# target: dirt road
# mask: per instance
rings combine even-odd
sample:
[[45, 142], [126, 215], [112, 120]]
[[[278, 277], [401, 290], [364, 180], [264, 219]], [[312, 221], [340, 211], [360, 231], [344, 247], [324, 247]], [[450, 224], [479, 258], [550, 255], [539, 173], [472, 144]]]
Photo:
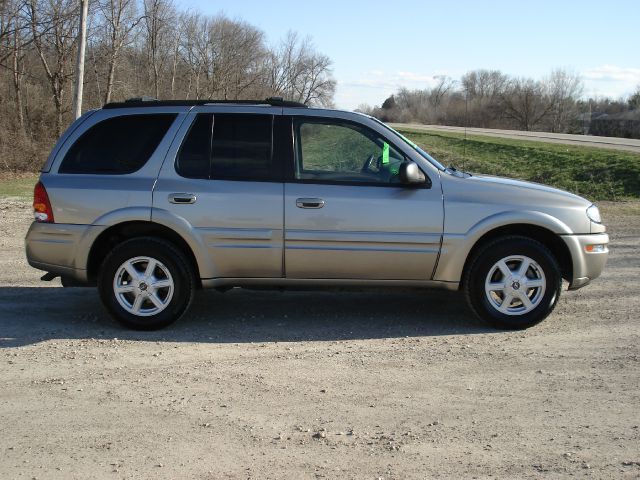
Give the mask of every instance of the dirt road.
[[[469, 127], [466, 130], [469, 135], [479, 135], [535, 141], [557, 143], [609, 149], [621, 150], [640, 153], [640, 140], [623, 138], [585, 135], [565, 134], [560, 134], [545, 132], [540, 132], [477, 128]], [[447, 131], [461, 133], [465, 131], [464, 127], [433, 125], [409, 124], [395, 123], [390, 125], [395, 128], [418, 130]]]
[[576, 292], [565, 292], [554, 314], [542, 324], [523, 333], [494, 332], [472, 318], [459, 295], [445, 292], [405, 293], [339, 293], [202, 292], [186, 319], [163, 332], [141, 333], [124, 330], [109, 320], [92, 289], [61, 289], [58, 283], [44, 284], [23, 258], [23, 238], [32, 215], [26, 202], [0, 201], [0, 479], [183, 478], [400, 479], [413, 478], [640, 478], [640, 203], [603, 206], [613, 240], [612, 255], [604, 275], [590, 287]]

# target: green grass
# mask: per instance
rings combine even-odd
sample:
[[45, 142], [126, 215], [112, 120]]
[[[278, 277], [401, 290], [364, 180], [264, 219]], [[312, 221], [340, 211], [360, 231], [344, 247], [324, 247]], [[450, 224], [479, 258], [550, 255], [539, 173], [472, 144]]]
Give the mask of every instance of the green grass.
[[466, 142], [462, 133], [427, 131], [419, 131], [408, 129], [398, 130], [447, 166], [452, 164], [456, 167], [470, 172], [511, 177], [545, 184], [566, 190], [593, 200], [617, 200], [635, 198], [640, 198], [640, 154], [628, 152], [559, 144], [518, 140], [474, 135], [468, 136]]
[[[357, 131], [350, 128], [345, 128], [341, 126], [308, 123], [302, 125], [300, 129], [303, 162], [306, 170], [353, 172], [360, 172], [365, 161], [372, 154], [377, 157], [382, 155], [382, 149], [372, 140], [367, 138]], [[402, 157], [392, 148], [389, 155], [393, 159], [399, 159]]]
[[301, 144], [305, 170], [352, 171], [359, 171], [363, 164], [363, 160], [368, 157], [371, 146], [365, 137], [350, 129], [320, 124], [309, 123], [300, 126]]
[[0, 176], [0, 198], [5, 198], [10, 197], [30, 200], [33, 194], [33, 190], [38, 178], [38, 174], [26, 174], [18, 176]]

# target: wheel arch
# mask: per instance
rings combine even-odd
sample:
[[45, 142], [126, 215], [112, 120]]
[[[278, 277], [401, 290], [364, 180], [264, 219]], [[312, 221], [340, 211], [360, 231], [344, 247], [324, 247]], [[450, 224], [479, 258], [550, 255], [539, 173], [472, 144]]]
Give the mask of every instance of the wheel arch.
[[102, 232], [93, 243], [90, 250], [87, 262], [87, 275], [89, 282], [95, 283], [98, 275], [98, 272], [103, 260], [114, 247], [123, 241], [139, 237], [154, 237], [159, 238], [171, 243], [185, 254], [194, 272], [198, 288], [201, 288], [201, 282], [200, 269], [194, 253], [192, 249], [185, 239], [179, 234], [173, 230], [161, 224], [148, 221], [125, 221], [111, 226]]
[[464, 263], [459, 288], [464, 288], [464, 281], [467, 272], [476, 254], [487, 244], [501, 237], [514, 236], [520, 236], [532, 239], [537, 241], [548, 248], [559, 264], [562, 277], [568, 281], [571, 281], [573, 277], [573, 266], [572, 257], [569, 249], [566, 244], [559, 235], [544, 227], [537, 225], [522, 223], [518, 223], [499, 226], [490, 230], [477, 239], [471, 248]]

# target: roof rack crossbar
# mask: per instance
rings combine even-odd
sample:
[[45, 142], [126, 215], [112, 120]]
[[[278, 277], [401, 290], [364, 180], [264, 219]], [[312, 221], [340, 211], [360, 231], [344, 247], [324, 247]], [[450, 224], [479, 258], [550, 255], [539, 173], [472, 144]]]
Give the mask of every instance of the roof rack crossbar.
[[128, 108], [139, 107], [174, 106], [194, 106], [214, 104], [229, 104], [252, 105], [265, 105], [279, 107], [285, 107], [308, 108], [308, 106], [302, 103], [285, 100], [281, 97], [270, 97], [264, 100], [219, 100], [211, 99], [189, 100], [158, 100], [152, 97], [142, 96], [144, 97], [131, 98], [121, 102], [111, 102], [104, 105], [102, 109]]

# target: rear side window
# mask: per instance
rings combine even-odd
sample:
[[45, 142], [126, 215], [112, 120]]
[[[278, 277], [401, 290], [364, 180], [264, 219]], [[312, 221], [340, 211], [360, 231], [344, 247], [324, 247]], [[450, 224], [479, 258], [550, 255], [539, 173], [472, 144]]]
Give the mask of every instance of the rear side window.
[[212, 116], [200, 114], [193, 123], [180, 149], [176, 163], [176, 170], [182, 177], [208, 179], [210, 175], [211, 129], [212, 131]]
[[182, 176], [189, 178], [202, 178], [236, 180], [275, 180], [272, 150], [272, 132], [273, 116], [253, 114], [199, 114], [194, 122], [181, 147], [176, 163], [176, 170]]
[[148, 161], [176, 117], [176, 114], [147, 114], [145, 115], [134, 115], [120, 116], [107, 119], [95, 125], [83, 134], [79, 138], [66, 154], [59, 169], [59, 173], [92, 174], [125, 174], [132, 173], [138, 170]]

